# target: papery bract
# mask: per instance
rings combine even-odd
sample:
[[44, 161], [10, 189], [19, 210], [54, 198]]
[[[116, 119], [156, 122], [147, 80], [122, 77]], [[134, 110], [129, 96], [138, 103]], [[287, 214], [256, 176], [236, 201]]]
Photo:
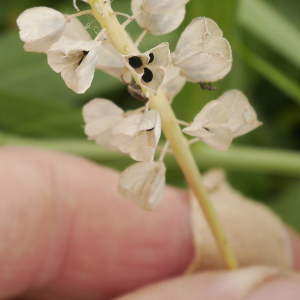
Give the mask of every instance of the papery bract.
[[142, 9], [142, 4], [143, 0], [132, 0], [131, 4], [133, 15], [137, 15], [135, 18], [140, 27], [151, 33], [155, 35], [162, 35], [171, 32], [180, 26], [180, 25], [184, 19], [185, 13], [185, 7], [184, 5], [173, 12], [165, 14], [154, 14], [147, 11], [142, 11], [144, 12], [139, 13]]
[[25, 10], [17, 19], [17, 24], [21, 32], [19, 32], [21, 40], [25, 42], [24, 48], [26, 51], [37, 52], [46, 52], [53, 44], [59, 40], [62, 35], [68, 21], [67, 17], [61, 13], [51, 8], [45, 7], [36, 7]]
[[173, 12], [186, 4], [190, 0], [142, 0], [143, 5], [143, 9], [144, 11], [148, 11], [153, 14], [164, 14]]
[[130, 115], [120, 122], [115, 126], [112, 132], [112, 144], [118, 148], [122, 152], [130, 154], [131, 158], [138, 161], [152, 161], [154, 156], [156, 146], [157, 146], [161, 133], [161, 122], [160, 117], [157, 110], [152, 110], [142, 113], [134, 113]]
[[169, 64], [170, 56], [169, 43], [162, 43], [154, 48], [142, 54], [140, 53], [128, 55], [122, 55], [124, 60], [125, 65], [135, 74], [139, 80], [141, 85], [148, 89], [156, 95], [157, 91], [161, 84], [163, 80], [165, 75], [163, 67], [165, 67]]
[[85, 128], [85, 134], [88, 136], [89, 140], [95, 140], [97, 144], [102, 145], [110, 145], [111, 139], [111, 132], [116, 124], [123, 120], [124, 116], [123, 115], [124, 111], [112, 102], [112, 101], [100, 98], [95, 98], [83, 107], [83, 116], [86, 123]]
[[101, 42], [93, 41], [80, 41], [69, 39], [63, 36], [57, 43], [52, 46], [48, 52], [48, 62], [50, 66], [55, 72], [60, 73], [67, 86], [75, 92], [80, 94], [85, 92], [90, 87], [93, 77], [98, 58], [98, 53], [100, 48]]
[[132, 165], [122, 172], [119, 179], [118, 190], [120, 194], [124, 196], [128, 200], [133, 202], [143, 209], [148, 210], [154, 210], [159, 204], [162, 198], [163, 193], [165, 185], [165, 174], [166, 170], [165, 166], [163, 162], [157, 162], [154, 161], [150, 162], [142, 162]]
[[198, 83], [201, 82], [213, 82], [223, 78], [230, 70], [232, 65], [232, 53], [231, 48], [227, 40], [222, 37], [223, 36], [222, 32], [216, 23], [208, 18], [200, 17], [193, 20], [187, 27], [182, 34], [178, 42], [175, 52], [174, 64], [181, 69], [182, 75], [186, 77], [187, 80]]

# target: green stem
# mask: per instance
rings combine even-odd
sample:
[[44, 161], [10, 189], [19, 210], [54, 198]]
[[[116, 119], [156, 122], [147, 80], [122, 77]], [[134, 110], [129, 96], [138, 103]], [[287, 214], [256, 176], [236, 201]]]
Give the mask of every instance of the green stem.
[[[238, 267], [234, 255], [216, 212], [210, 200], [209, 195], [204, 186], [198, 168], [187, 143], [178, 124], [173, 121], [176, 117], [167, 99], [160, 89], [156, 96], [150, 93], [150, 107], [157, 110], [161, 117], [162, 125], [162, 129], [166, 137], [169, 141], [175, 157], [184, 174], [187, 181], [190, 187], [196, 196], [201, 206], [219, 247], [225, 264], [230, 269], [234, 269]], [[91, 6], [95, 17], [103, 28], [107, 28], [107, 34], [111, 42], [120, 53], [140, 53], [128, 36], [127, 33], [119, 23], [110, 6], [103, 0], [88, 0]]]

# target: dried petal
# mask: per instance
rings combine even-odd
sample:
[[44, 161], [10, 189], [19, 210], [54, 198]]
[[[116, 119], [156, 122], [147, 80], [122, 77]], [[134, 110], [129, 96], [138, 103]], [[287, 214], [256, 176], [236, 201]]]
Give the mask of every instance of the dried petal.
[[144, 12], [139, 13], [142, 9], [143, 4], [143, 0], [132, 0], [131, 4], [133, 15], [136, 15], [136, 20], [140, 27], [151, 33], [155, 35], [162, 35], [173, 31], [178, 28], [184, 19], [185, 13], [185, 7], [184, 5], [180, 7], [173, 12], [165, 14], [154, 14], [147, 11], [142, 11]]
[[183, 32], [178, 42], [175, 53], [174, 64], [181, 69], [182, 75], [186, 77], [187, 80], [198, 83], [199, 82], [211, 82], [216, 81], [222, 78], [230, 71], [232, 63], [232, 54], [230, 46], [227, 40], [222, 37], [222, 32], [215, 22], [208, 18], [201, 17], [193, 20], [189, 26]]
[[175, 11], [186, 4], [190, 0], [142, 0], [143, 4], [143, 9], [144, 11], [148, 11], [153, 14], [163, 14], [170, 13]]
[[122, 120], [124, 111], [112, 102], [108, 100], [100, 98], [95, 98], [83, 107], [83, 116], [86, 123], [85, 129], [85, 133], [89, 138], [91, 140], [96, 140], [96, 143], [100, 145], [109, 145], [111, 141], [111, 132], [114, 126]]
[[131, 158], [138, 161], [152, 161], [154, 156], [156, 146], [157, 146], [161, 133], [161, 122], [159, 114], [156, 110], [151, 110], [144, 113], [133, 114], [128, 116], [122, 121], [117, 124], [114, 128], [112, 132], [112, 142], [121, 152], [130, 154]]
[[166, 170], [165, 166], [163, 162], [153, 162], [145, 162], [137, 163], [127, 168], [121, 175], [119, 181], [118, 190], [120, 194], [124, 196], [128, 200], [133, 202], [143, 209], [148, 210], [154, 210], [159, 204], [162, 198], [163, 193], [165, 185], [165, 174]]
[[77, 93], [83, 93], [90, 87], [93, 77], [98, 58], [98, 54], [101, 42], [91, 41], [78, 41], [69, 39], [63, 36], [57, 43], [52, 46], [48, 52], [48, 62], [51, 68], [56, 72], [61, 74], [67, 86]]
[[67, 19], [64, 15], [57, 11], [51, 8], [43, 7], [36, 7], [25, 10], [17, 19], [17, 24], [21, 32], [19, 32], [21, 40], [25, 42], [24, 48], [26, 51], [39, 52], [46, 52], [53, 44], [59, 40], [62, 35], [67, 23]]

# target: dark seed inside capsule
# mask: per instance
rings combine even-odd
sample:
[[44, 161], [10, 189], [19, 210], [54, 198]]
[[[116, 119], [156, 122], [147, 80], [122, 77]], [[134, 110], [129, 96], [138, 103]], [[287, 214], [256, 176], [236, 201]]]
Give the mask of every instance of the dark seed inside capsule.
[[210, 132], [208, 128], [204, 127], [203, 127], [206, 131]]
[[84, 49], [83, 54], [83, 55], [78, 64], [78, 65], [82, 65], [81, 64], [83, 60], [86, 56], [87, 54], [88, 56], [89, 51], [85, 51]]
[[148, 64], [152, 63], [154, 59], [154, 54], [152, 53], [149, 54], [150, 60], [149, 59]]
[[152, 71], [147, 68], [144, 68], [144, 73], [142, 77], [142, 80], [147, 83], [151, 82], [153, 79], [153, 75]]
[[140, 57], [136, 56], [132, 56], [134, 57], [129, 58], [129, 64], [132, 68], [136, 69], [141, 67], [143, 65], [141, 60]]
[[154, 126], [153, 128], [147, 130], [145, 131], [150, 131], [154, 130]]

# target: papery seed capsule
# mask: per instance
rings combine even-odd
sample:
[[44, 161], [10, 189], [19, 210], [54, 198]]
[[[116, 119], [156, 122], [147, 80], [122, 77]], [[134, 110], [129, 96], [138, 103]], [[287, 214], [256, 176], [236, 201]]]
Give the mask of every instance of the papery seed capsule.
[[130, 83], [128, 86], [128, 91], [131, 96], [145, 103], [147, 103], [149, 100], [149, 98], [145, 96], [147, 95], [142, 91], [141, 86], [135, 83]]

